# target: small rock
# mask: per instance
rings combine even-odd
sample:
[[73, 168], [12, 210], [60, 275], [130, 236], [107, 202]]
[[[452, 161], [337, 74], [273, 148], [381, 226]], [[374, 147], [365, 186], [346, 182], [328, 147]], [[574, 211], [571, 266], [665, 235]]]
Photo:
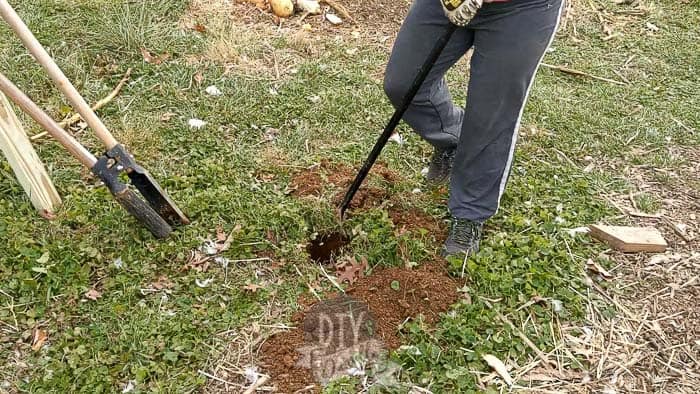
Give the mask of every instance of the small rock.
[[213, 281], [213, 278], [209, 278], [202, 281], [201, 281], [198, 279], [195, 280], [196, 285], [201, 288], [205, 288], [209, 286]]
[[211, 96], [220, 96], [223, 94], [217, 86], [213, 85], [209, 86], [205, 89], [205, 92]]
[[135, 381], [131, 380], [125, 385], [125, 386], [122, 391], [122, 393], [129, 393], [134, 391], [135, 389]]
[[334, 25], [338, 25], [342, 23], [343, 22], [341, 18], [334, 14], [326, 14], [326, 18], [330, 23]]
[[404, 145], [404, 141], [402, 137], [399, 133], [395, 132], [390, 138], [389, 140], [394, 142], [400, 145]]
[[194, 119], [190, 119], [188, 122], [189, 127], [195, 129], [200, 129], [206, 125], [207, 123], [208, 122], [199, 119], [193, 118]]
[[251, 367], [246, 367], [245, 370], [245, 375], [247, 383], [252, 385], [256, 383], [258, 379], [259, 375], [258, 373], [258, 369], [255, 365]]

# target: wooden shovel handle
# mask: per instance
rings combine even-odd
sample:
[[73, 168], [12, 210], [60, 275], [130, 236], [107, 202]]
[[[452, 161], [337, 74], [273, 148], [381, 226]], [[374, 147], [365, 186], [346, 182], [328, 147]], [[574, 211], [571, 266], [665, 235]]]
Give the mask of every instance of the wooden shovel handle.
[[16, 34], [30, 52], [44, 68], [59, 89], [67, 98], [81, 116], [94, 131], [98, 137], [105, 145], [108, 150], [119, 144], [103, 123], [80, 94], [77, 90], [67, 78], [62, 71], [11, 6], [6, 0], [0, 0], [0, 15]]
[[0, 72], [0, 90], [12, 101], [40, 125], [55, 139], [62, 145], [87, 168], [92, 168], [97, 160], [89, 151], [74, 138], [63, 129], [49, 116], [7, 78]]

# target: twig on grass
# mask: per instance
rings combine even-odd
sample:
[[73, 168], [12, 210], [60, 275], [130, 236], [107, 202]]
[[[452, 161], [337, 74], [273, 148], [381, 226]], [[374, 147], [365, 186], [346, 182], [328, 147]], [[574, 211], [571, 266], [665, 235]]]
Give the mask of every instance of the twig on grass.
[[551, 361], [548, 358], [522, 331], [513, 325], [513, 323], [508, 320], [502, 314], [498, 313], [498, 317], [512, 329], [523, 341], [527, 346], [531, 348], [540, 359], [549, 367], [556, 365]]
[[228, 385], [239, 387], [243, 387], [242, 385], [231, 382], [223, 379], [211, 374], [205, 372], [201, 370], [198, 370], [198, 374], [199, 373], [209, 378]]
[[345, 290], [329, 275], [320, 263], [319, 262], [319, 267], [324, 275], [335, 287], [339, 289], [340, 292], [344, 294], [345, 292]]
[[334, 0], [322, 0], [320, 1], [327, 4], [330, 6], [340, 14], [344, 19], [349, 20], [352, 24], [356, 24], [354, 18], [350, 15], [348, 11], [345, 7]]
[[[117, 85], [112, 91], [109, 95], [100, 100], [91, 107], [94, 112], [98, 110], [113, 100], [119, 93], [123, 87], [128, 81], [130, 77], [132, 70], [133, 69], [129, 68], [124, 75]], [[69, 118], [62, 121], [58, 123], [61, 128], [65, 128], [70, 126], [81, 119], [81, 115], [78, 113], [76, 113]], [[33, 141], [37, 140], [49, 134], [45, 131], [37, 134], [29, 138]]]
[[245, 390], [243, 394], [250, 394], [254, 393], [257, 389], [268, 381], [270, 377], [267, 375], [263, 375], [257, 379], [255, 383], [252, 384], [249, 388]]
[[[306, 284], [309, 289], [314, 296], [320, 301], [322, 300], [321, 298], [310, 283], [307, 282]], [[299, 269], [296, 265], [293, 265], [296, 271], [300, 278], [304, 279], [304, 277]]]
[[688, 237], [682, 229], [675, 223], [665, 216], [662, 217], [663, 222], [669, 226], [673, 231], [685, 241], [688, 242], [692, 242], [693, 240], [692, 238]]
[[541, 63], [542, 66], [559, 71], [565, 73], [573, 75], [586, 77], [606, 82], [618, 85], [626, 86], [627, 84], [623, 82], [603, 77], [598, 76], [581, 71], [561, 66], [552, 65], [545, 63]]

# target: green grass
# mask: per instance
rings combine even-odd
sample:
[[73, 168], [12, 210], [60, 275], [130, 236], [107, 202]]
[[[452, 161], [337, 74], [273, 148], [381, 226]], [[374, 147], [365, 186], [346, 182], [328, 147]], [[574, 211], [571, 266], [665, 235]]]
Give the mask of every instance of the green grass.
[[[185, 0], [143, 1], [27, 1], [12, 2], [90, 103], [106, 95], [129, 66], [134, 70], [128, 87], [99, 114], [180, 204], [194, 222], [159, 242], [137, 224], [68, 156], [49, 141], [36, 145], [65, 201], [54, 222], [38, 218], [4, 161], [0, 161], [0, 316], [0, 353], [7, 361], [0, 369], [0, 380], [23, 392], [116, 392], [133, 379], [141, 392], [192, 392], [202, 387], [206, 379], [196, 371], [218, 357], [225, 344], [217, 333], [246, 326], [273, 300], [286, 314], [294, 311], [296, 297], [306, 289], [292, 265], [296, 265], [306, 277], [321, 278], [301, 247], [313, 232], [339, 228], [329, 197], [320, 202], [294, 198], [284, 193], [293, 171], [327, 158], [336, 163], [361, 163], [392, 110], [370, 73], [386, 62], [386, 53], [369, 46], [350, 57], [342, 45], [332, 44], [313, 58], [303, 54], [291, 38], [275, 37], [272, 47], [293, 52], [300, 60], [296, 72], [277, 81], [269, 74], [252, 76], [212, 61], [189, 62], [187, 58], [204, 52], [215, 35], [179, 30], [177, 23], [187, 5]], [[673, 120], [700, 130], [697, 68], [700, 63], [699, 5], [655, 1], [650, 15], [634, 19], [620, 38], [602, 42], [602, 29], [595, 19], [582, 18], [578, 24], [580, 43], [562, 34], [546, 60], [611, 78], [631, 55], [636, 55], [625, 74], [632, 84], [619, 86], [541, 69], [523, 123], [553, 134], [523, 137], [500, 213], [488, 224], [483, 252], [466, 264], [453, 262], [454, 275], [467, 274], [466, 290], [473, 303], [457, 303], [435, 328], [416, 323], [404, 327], [405, 341], [421, 349], [421, 356], [400, 352], [393, 357], [402, 365], [401, 378], [437, 392], [470, 392], [479, 387], [471, 370], [488, 370], [479, 355], [485, 351], [519, 363], [531, 355], [520, 339], [495, 317], [498, 311], [518, 326], [531, 314], [537, 323], [527, 333], [543, 351], [555, 346], [547, 324], [554, 318], [575, 323], [584, 318], [582, 266], [602, 248], [583, 237], [572, 238], [563, 230], [602, 220], [617, 214], [596, 196], [601, 190], [626, 191], [628, 184], [618, 173], [582, 173], [585, 155], [603, 161], [622, 161], [631, 148], [650, 149], [671, 144], [698, 146], [700, 139]], [[386, 212], [375, 208], [352, 217], [344, 226], [360, 235], [353, 241], [351, 253], [367, 256], [372, 266], [424, 261], [437, 246], [431, 234], [395, 236]], [[444, 195], [410, 193], [421, 185], [419, 171], [431, 151], [403, 126], [406, 146], [389, 145], [381, 158], [403, 178], [390, 188], [400, 202], [438, 217], [445, 216]], [[57, 119], [70, 111], [62, 98], [4, 25], [0, 25], [0, 68]], [[218, 225], [228, 232], [240, 226], [225, 257], [246, 260], [265, 250], [288, 263], [269, 280], [257, 275], [266, 263], [236, 264], [225, 270], [216, 264], [205, 273], [183, 270], [189, 252], [215, 233]], [[36, 353], [30, 350], [32, 328], [39, 326], [49, 330], [48, 345]], [[661, 152], [634, 157], [641, 164], [678, 166]], [[564, 308], [556, 313], [548, 303], [517, 310], [534, 296], [559, 300]], [[140, 49], [172, 56], [162, 65], [144, 64]], [[167, 291], [143, 292], [163, 275], [173, 284]], [[274, 143], [260, 143], [268, 126], [281, 130]], [[215, 99], [202, 92], [208, 84], [216, 84], [226, 95]], [[195, 116], [209, 123], [201, 130], [189, 130], [186, 121]], [[657, 201], [639, 196], [640, 209], [655, 211]], [[265, 289], [252, 294], [241, 289], [248, 282], [265, 284]], [[96, 153], [101, 147], [88, 131], [81, 138]], [[85, 300], [84, 293], [93, 287], [103, 294], [97, 301]], [[647, 20], [662, 28], [651, 36], [643, 32]], [[194, 280], [215, 279], [209, 287], [199, 288]], [[463, 84], [465, 77], [453, 71], [450, 81]], [[167, 123], [159, 120], [166, 111], [177, 114]], [[204, 77], [201, 87], [192, 82], [198, 72]], [[277, 245], [266, 239], [268, 232], [276, 234]], [[273, 173], [272, 181], [262, 180], [260, 173]], [[39, 130], [25, 117], [30, 132]], [[603, 2], [595, 2], [603, 8], [619, 7]], [[17, 348], [21, 364], [10, 354]]]

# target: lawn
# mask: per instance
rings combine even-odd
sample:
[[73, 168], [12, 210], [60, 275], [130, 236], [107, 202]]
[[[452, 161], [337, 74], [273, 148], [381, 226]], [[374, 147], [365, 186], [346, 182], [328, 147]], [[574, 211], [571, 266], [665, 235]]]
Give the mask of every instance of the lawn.
[[[343, 256], [368, 260], [368, 276], [388, 267], [412, 267], [434, 262], [446, 227], [445, 190], [426, 188], [420, 174], [432, 151], [402, 124], [403, 145], [389, 143], [379, 162], [392, 173], [390, 181], [374, 175], [366, 186], [384, 191], [383, 198], [358, 209], [342, 224], [336, 217], [337, 196], [343, 185], [329, 181], [339, 166], [358, 168], [393, 111], [382, 91], [381, 79], [396, 25], [368, 13], [356, 13], [358, 25], [333, 26], [311, 16], [309, 32], [293, 19], [277, 28], [271, 18], [251, 5], [222, 1], [18, 0], [10, 2], [91, 104], [109, 93], [130, 67], [132, 76], [120, 94], [98, 113], [110, 129], [152, 173], [193, 222], [158, 241], [113, 201], [106, 189], [47, 137], [34, 143], [65, 203], [50, 221], [38, 216], [4, 160], [0, 160], [0, 362], [0, 392], [123, 392], [222, 392], [246, 386], [245, 377], [235, 372], [259, 364], [256, 342], [244, 353], [237, 344], [287, 329], [305, 297], [335, 291], [327, 272], [310, 260], [305, 245], [318, 234], [342, 230], [354, 236]], [[449, 271], [460, 287], [458, 299], [434, 325], [416, 319], [400, 327], [403, 347], [390, 357], [400, 367], [396, 392], [455, 392], [498, 391], [501, 385], [481, 356], [491, 353], [511, 366], [513, 375], [539, 358], [523, 336], [558, 363], [558, 381], [574, 382], [568, 390], [600, 390], [610, 384], [611, 372], [561, 343], [570, 335], [578, 338], [590, 324], [592, 308], [607, 317], [619, 315], [619, 307], [597, 293], [607, 290], [631, 302], [649, 295], [647, 288], [621, 286], [585, 275], [589, 258], [620, 275], [635, 276], [628, 257], [605, 252], [607, 246], [567, 230], [593, 223], [635, 224], [641, 219], [621, 213], [617, 206], [631, 203], [650, 214], [664, 208], [698, 234], [700, 140], [700, 4], [696, 1], [642, 1], [625, 4], [596, 0], [575, 0], [545, 61], [620, 82], [612, 83], [543, 67], [538, 74], [524, 118], [512, 177], [500, 211], [487, 225], [482, 252], [468, 262], [449, 261]], [[0, 22], [0, 69], [58, 121], [73, 111], [6, 26]], [[635, 389], [692, 391], [695, 375], [657, 382], [653, 370], [628, 373]], [[314, 170], [324, 182], [313, 196], [295, 194], [295, 178]], [[398, 227], [390, 212], [426, 217], [440, 224], [438, 228]], [[463, 62], [447, 76], [457, 99], [464, 101], [467, 63]], [[675, 233], [654, 220], [669, 238], [673, 250], [697, 258], [698, 241], [679, 242]], [[325, 388], [329, 392], [356, 392], [359, 380], [344, 378]], [[76, 135], [96, 154], [103, 149], [90, 131], [76, 127]], [[687, 303], [690, 332], [698, 334], [698, 307]], [[232, 241], [205, 263], [206, 246], [219, 248], [227, 237]], [[684, 365], [697, 366], [697, 335]], [[26, 117], [21, 117], [31, 135], [41, 131]], [[204, 90], [214, 84], [223, 94], [215, 97]], [[207, 122], [201, 129], [189, 126], [191, 118]], [[351, 11], [367, 9], [364, 2], [347, 5]], [[698, 293], [697, 281], [679, 290]]]

